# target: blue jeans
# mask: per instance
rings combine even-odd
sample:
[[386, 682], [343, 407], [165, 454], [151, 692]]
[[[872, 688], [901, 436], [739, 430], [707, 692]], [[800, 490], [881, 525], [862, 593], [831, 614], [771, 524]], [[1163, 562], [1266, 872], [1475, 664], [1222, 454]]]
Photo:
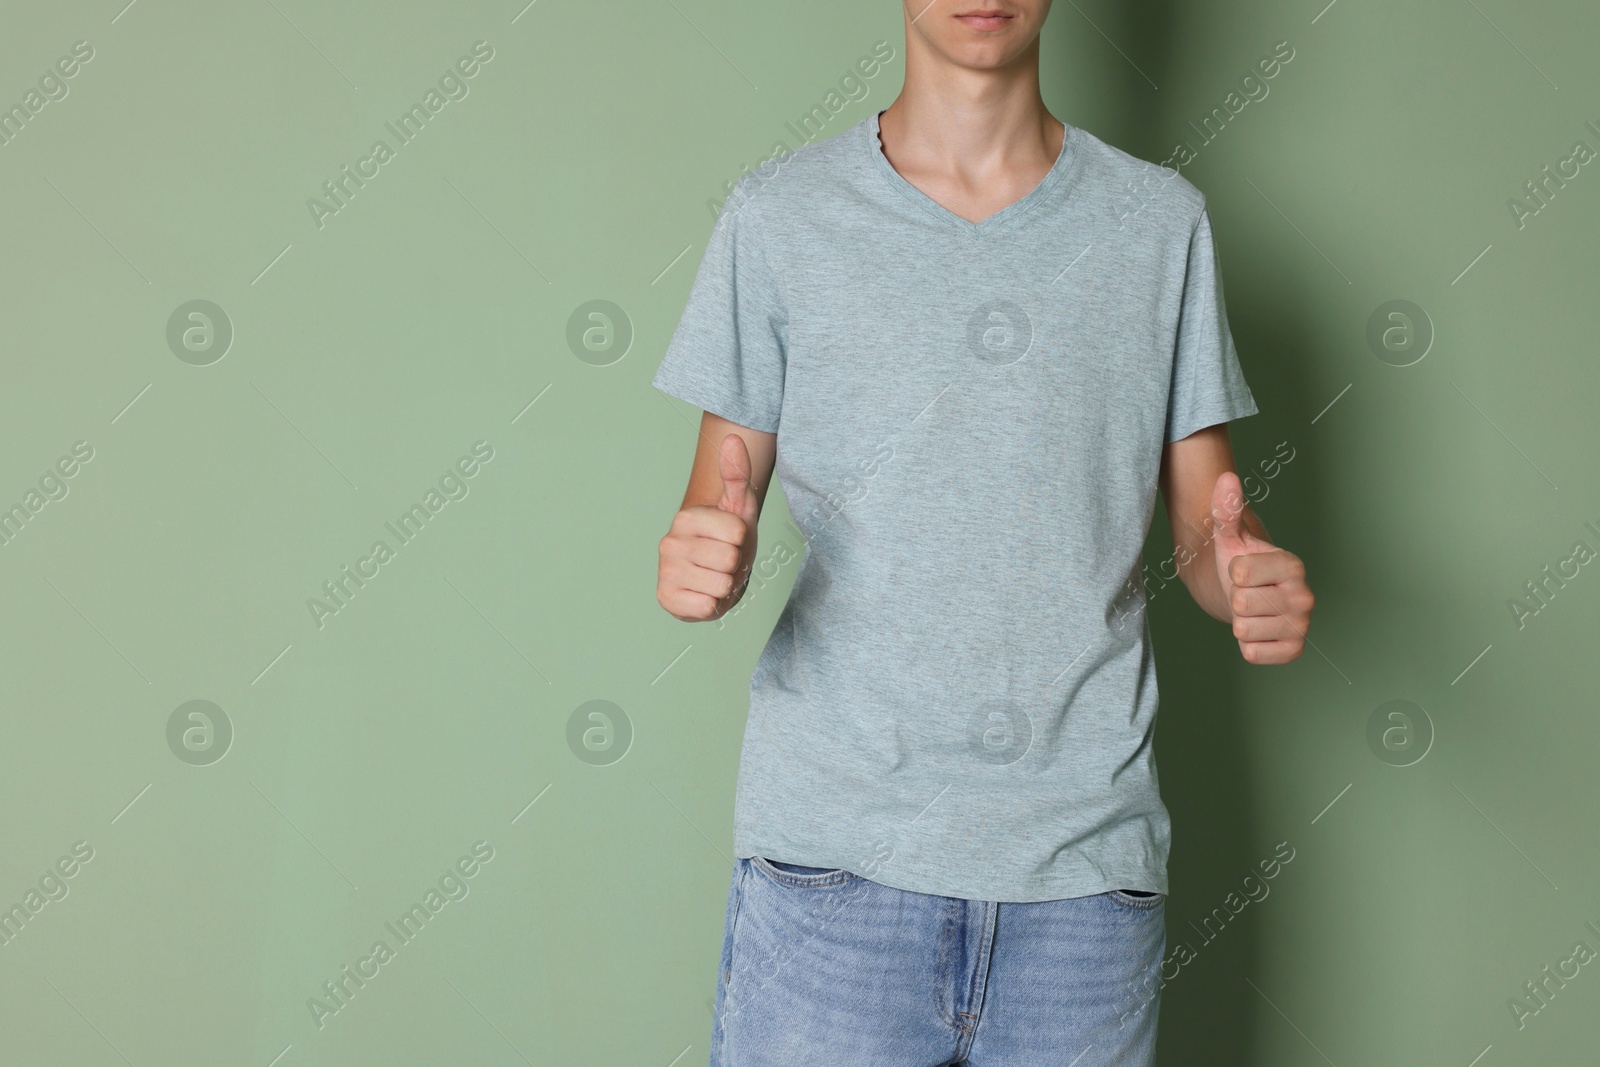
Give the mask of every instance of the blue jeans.
[[711, 1043], [710, 1067], [948, 1067], [1148, 1067], [1153, 1061], [1165, 936], [1164, 896], [1114, 892], [1034, 903], [972, 901], [893, 889], [847, 871], [804, 867], [755, 857], [736, 859], [727, 908]]

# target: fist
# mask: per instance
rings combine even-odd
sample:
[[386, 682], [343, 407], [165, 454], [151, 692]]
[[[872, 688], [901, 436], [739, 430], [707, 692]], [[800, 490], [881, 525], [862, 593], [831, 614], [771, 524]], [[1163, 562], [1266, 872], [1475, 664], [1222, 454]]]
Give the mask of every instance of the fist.
[[717, 505], [689, 505], [679, 510], [659, 545], [658, 601], [668, 613], [683, 621], [706, 621], [721, 617], [737, 602], [748, 580], [755, 550], [759, 504], [750, 482], [751, 460], [743, 438], [730, 432], [721, 443], [719, 460], [723, 489]]
[[1255, 664], [1287, 663], [1303, 653], [1314, 597], [1306, 581], [1305, 566], [1299, 557], [1268, 542], [1249, 531], [1242, 522], [1245, 501], [1238, 475], [1227, 471], [1219, 477], [1213, 491], [1211, 509], [1216, 525], [1214, 552], [1221, 588], [1231, 611], [1233, 630], [1244, 659]]

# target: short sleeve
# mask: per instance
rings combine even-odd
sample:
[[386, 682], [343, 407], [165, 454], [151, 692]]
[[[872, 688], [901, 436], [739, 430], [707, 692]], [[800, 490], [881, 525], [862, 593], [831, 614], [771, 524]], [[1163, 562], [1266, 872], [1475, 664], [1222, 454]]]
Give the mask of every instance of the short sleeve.
[[736, 188], [714, 227], [682, 315], [652, 383], [655, 388], [733, 422], [758, 431], [777, 432], [782, 404], [786, 361], [787, 314], [781, 288], [759, 235], [756, 221], [741, 189]]
[[1259, 412], [1243, 374], [1227, 321], [1219, 263], [1214, 244], [1208, 210], [1202, 209], [1190, 239], [1173, 363], [1166, 427], [1166, 442], [1179, 440], [1207, 427]]

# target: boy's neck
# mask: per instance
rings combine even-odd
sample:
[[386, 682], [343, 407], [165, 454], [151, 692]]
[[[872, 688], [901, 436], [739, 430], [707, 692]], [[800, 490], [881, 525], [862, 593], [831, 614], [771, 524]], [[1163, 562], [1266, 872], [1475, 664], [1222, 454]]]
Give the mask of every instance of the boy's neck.
[[1059, 154], [1066, 128], [1046, 109], [1039, 87], [1037, 42], [1005, 68], [977, 70], [953, 64], [909, 33], [904, 87], [894, 102], [881, 114], [879, 126], [885, 151], [898, 168], [979, 177], [1001, 171], [1048, 170]]

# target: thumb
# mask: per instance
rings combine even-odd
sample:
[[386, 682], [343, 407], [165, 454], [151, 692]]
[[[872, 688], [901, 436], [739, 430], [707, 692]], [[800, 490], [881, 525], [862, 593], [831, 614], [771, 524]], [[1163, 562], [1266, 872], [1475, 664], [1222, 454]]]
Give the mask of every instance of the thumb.
[[1244, 533], [1242, 517], [1245, 506], [1245, 498], [1240, 480], [1236, 472], [1226, 470], [1219, 477], [1213, 488], [1210, 505], [1210, 512], [1215, 524], [1215, 536], [1219, 543], [1225, 540], [1232, 543], [1240, 539]]
[[751, 461], [747, 447], [742, 437], [734, 432], [724, 438], [719, 451], [721, 476], [724, 490], [716, 507], [720, 510], [734, 514], [748, 522], [754, 520], [752, 515], [754, 494], [750, 483]]

